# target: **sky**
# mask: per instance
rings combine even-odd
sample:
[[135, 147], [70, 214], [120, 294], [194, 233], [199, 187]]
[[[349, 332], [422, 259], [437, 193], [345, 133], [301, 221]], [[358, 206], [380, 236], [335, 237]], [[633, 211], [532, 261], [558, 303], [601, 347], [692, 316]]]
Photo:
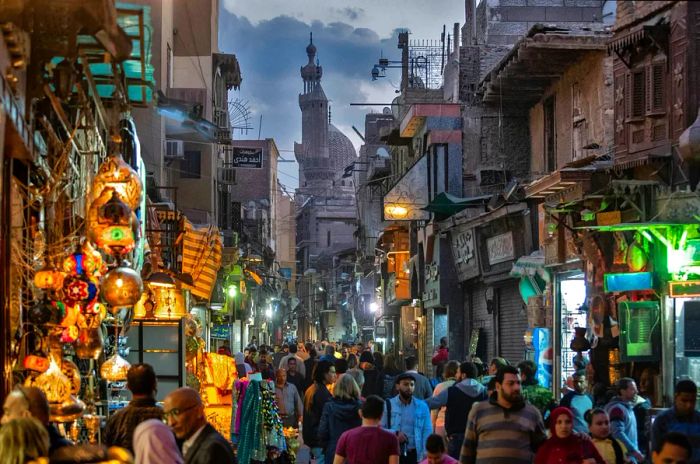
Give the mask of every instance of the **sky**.
[[[338, 0], [221, 0], [219, 23], [219, 47], [223, 52], [235, 54], [240, 64], [243, 81], [240, 90], [231, 92], [230, 98], [246, 102], [250, 111], [249, 124], [254, 128], [246, 133], [235, 131], [233, 139], [256, 139], [260, 130], [260, 138], [274, 138], [283, 159], [294, 160], [293, 143], [301, 141], [301, 115], [297, 98], [303, 87], [299, 70], [308, 60], [305, 50], [312, 31], [319, 61], [323, 69], [322, 85], [331, 105], [332, 123], [348, 136], [358, 150], [362, 142], [352, 129], [353, 125], [363, 133], [365, 113], [382, 112], [382, 106], [350, 106], [350, 103], [389, 103], [395, 98], [400, 80], [398, 69], [387, 70], [387, 78], [371, 81], [370, 71], [381, 55], [392, 60], [400, 60], [400, 52], [397, 48], [397, 35], [400, 30], [409, 30], [411, 39], [439, 40], [444, 24], [450, 34], [454, 22], [464, 23], [464, 0], [356, 0], [351, 2]], [[298, 164], [280, 163], [279, 180], [291, 190], [298, 186]]]

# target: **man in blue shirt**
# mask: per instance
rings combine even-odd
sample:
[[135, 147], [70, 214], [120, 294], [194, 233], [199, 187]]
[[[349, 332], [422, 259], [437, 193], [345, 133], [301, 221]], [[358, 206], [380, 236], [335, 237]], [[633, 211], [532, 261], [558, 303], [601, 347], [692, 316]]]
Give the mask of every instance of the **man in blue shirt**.
[[586, 374], [584, 370], [580, 370], [573, 374], [573, 382], [574, 390], [566, 393], [560, 402], [560, 406], [568, 407], [572, 412], [574, 416], [574, 431], [581, 433], [588, 434], [588, 424], [584, 418], [585, 412], [593, 408], [593, 402], [591, 396], [586, 391], [587, 385], [586, 378]]
[[693, 452], [689, 463], [700, 463], [700, 412], [695, 410], [697, 394], [697, 385], [691, 380], [681, 380], [676, 385], [674, 391], [674, 406], [658, 415], [654, 421], [652, 429], [652, 448], [657, 449], [663, 437], [670, 432], [679, 432], [687, 437], [692, 447]]
[[425, 443], [432, 430], [430, 411], [425, 401], [414, 397], [415, 381], [414, 377], [408, 373], [404, 373], [397, 376], [396, 381], [398, 395], [386, 400], [386, 408], [382, 417], [382, 428], [396, 433], [401, 447], [401, 453], [399, 459], [400, 464], [415, 464], [425, 458]]

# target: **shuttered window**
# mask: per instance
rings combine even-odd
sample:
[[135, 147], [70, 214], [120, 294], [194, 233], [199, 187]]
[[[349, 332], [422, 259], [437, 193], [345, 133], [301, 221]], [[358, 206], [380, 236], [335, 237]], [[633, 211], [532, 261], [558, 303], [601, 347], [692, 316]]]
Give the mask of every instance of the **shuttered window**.
[[645, 69], [644, 68], [633, 71], [632, 74], [631, 117], [641, 117], [645, 115], [646, 93], [646, 80]]
[[651, 103], [650, 111], [657, 112], [664, 111], [665, 104], [664, 79], [665, 63], [656, 63], [651, 66], [650, 79], [650, 88], [649, 88], [651, 95], [650, 99]]

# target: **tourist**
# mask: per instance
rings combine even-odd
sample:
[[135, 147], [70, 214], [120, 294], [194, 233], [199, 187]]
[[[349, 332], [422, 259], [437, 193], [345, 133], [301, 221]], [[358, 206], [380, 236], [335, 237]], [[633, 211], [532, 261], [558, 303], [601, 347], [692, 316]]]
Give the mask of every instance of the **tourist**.
[[332, 362], [324, 361], [319, 361], [316, 366], [313, 377], [314, 383], [305, 391], [302, 434], [303, 442], [310, 448], [313, 455], [316, 459], [316, 464], [324, 464], [324, 455], [322, 444], [319, 439], [318, 434], [321, 418], [325, 404], [333, 397], [326, 386], [335, 383], [335, 368]]
[[[455, 375], [457, 383], [444, 390], [426, 402], [431, 409], [442, 408], [446, 410], [444, 426], [446, 436], [448, 440], [448, 454], [455, 459], [459, 458], [469, 414], [474, 404], [479, 401], [483, 401], [488, 399], [486, 388], [476, 380], [478, 372], [476, 366], [470, 362], [461, 363]], [[448, 362], [446, 370], [450, 367]]]
[[166, 396], [164, 400], [164, 411], [163, 415], [167, 420], [177, 439], [182, 442], [182, 452], [185, 464], [230, 464], [235, 462], [233, 452], [228, 440], [223, 437], [207, 421], [204, 411], [204, 406], [200, 396], [193, 388], [184, 387], [175, 390]]
[[[441, 383], [437, 384], [433, 392], [432, 400], [436, 397], [443, 391], [445, 391], [450, 387], [455, 384], [457, 372], [459, 369], [459, 362], [452, 360], [445, 363], [443, 367], [443, 371], [444, 379]], [[438, 409], [433, 409], [431, 406], [431, 420], [434, 432], [440, 436], [445, 437], [445, 407], [443, 406]], [[428, 404], [430, 406], [429, 401]]]
[[550, 419], [550, 436], [537, 451], [535, 458], [535, 464], [551, 464], [574, 463], [601, 464], [606, 464], [594, 444], [588, 436], [574, 431], [574, 415], [568, 407], [557, 407], [552, 411]]
[[464, 441], [460, 457], [460, 464], [467, 464], [497, 462], [507, 462], [511, 464], [531, 464], [534, 456], [534, 452], [547, 437], [540, 411], [534, 406], [524, 401], [521, 392], [521, 383], [518, 370], [512, 366], [501, 367], [495, 377], [495, 390], [488, 400], [474, 404], [468, 418]]
[[593, 408], [593, 399], [587, 392], [587, 383], [585, 370], [578, 370], [573, 376], [573, 390], [564, 395], [560, 402], [560, 406], [568, 407], [574, 415], [574, 431], [581, 433], [587, 433], [589, 428], [584, 416], [586, 412]]
[[359, 361], [358, 363], [358, 358], [355, 354], [351, 353], [349, 353], [347, 358], [348, 370], [353, 369], [358, 367]]
[[494, 379], [499, 369], [503, 367], [510, 365], [505, 359], [500, 357], [497, 357], [492, 359], [488, 366], [487, 375], [482, 376], [482, 382], [485, 386], [493, 377]]
[[244, 353], [238, 352], [234, 356], [235, 364], [236, 362], [236, 367], [239, 377], [246, 377], [254, 371], [251, 366], [245, 360], [246, 358]]
[[[346, 374], [352, 376], [355, 381], [360, 389], [361, 392], [365, 383], [365, 378], [362, 369], [358, 368], [354, 368], [349, 370], [348, 370]], [[361, 395], [360, 397], [362, 401], [366, 396]]]
[[131, 365], [127, 373], [127, 381], [126, 386], [132, 394], [132, 398], [128, 405], [108, 418], [102, 441], [108, 446], [120, 446], [133, 453], [133, 434], [136, 427], [142, 422], [149, 419], [155, 419], [162, 420], [164, 411], [156, 404], [157, 381], [155, 371], [151, 365], [143, 363]]
[[659, 443], [663, 437], [670, 432], [677, 432], [681, 433], [687, 437], [692, 446], [692, 451], [691, 462], [700, 462], [700, 412], [696, 411], [697, 385], [691, 380], [681, 380], [676, 385], [674, 389], [674, 399], [673, 406], [656, 417], [653, 424], [651, 436], [653, 449], [659, 448]]
[[0, 461], [4, 464], [24, 464], [36, 459], [48, 457], [49, 447], [49, 437], [45, 427], [37, 419], [27, 416], [13, 419], [4, 422], [0, 428]]
[[425, 448], [426, 448], [426, 458], [419, 464], [459, 464], [458, 460], [450, 456], [446, 453], [445, 440], [442, 435], [432, 434], [427, 437]]
[[298, 428], [303, 418], [303, 406], [300, 395], [295, 385], [288, 382], [288, 376], [286, 370], [279, 368], [276, 373], [275, 386], [275, 396], [279, 411], [280, 417], [284, 427]]
[[335, 354], [335, 349], [332, 344], [331, 345], [330, 343], [325, 346], [324, 350], [324, 354], [320, 357], [320, 360], [323, 361], [335, 362], [336, 359]]
[[396, 434], [381, 428], [381, 421], [385, 405], [384, 401], [380, 396], [372, 395], [365, 399], [360, 410], [362, 421], [361, 426], [347, 431], [340, 436], [336, 448], [333, 464], [342, 464], [346, 463], [359, 464], [399, 464], [399, 444]]
[[686, 464], [694, 461], [691, 461], [693, 450], [688, 437], [678, 432], [670, 432], [662, 437], [656, 444], [652, 452], [652, 464]]
[[414, 397], [415, 379], [411, 373], [402, 373], [396, 379], [398, 394], [386, 401], [387, 409], [382, 418], [382, 425], [385, 429], [393, 431], [397, 434], [401, 449], [400, 464], [414, 464], [425, 458], [425, 452], [424, 445], [428, 435], [432, 432], [429, 409], [424, 400]]
[[622, 442], [628, 450], [628, 457], [639, 463], [643, 462], [644, 458], [638, 447], [637, 423], [633, 410], [634, 401], [637, 394], [636, 382], [630, 378], [621, 378], [616, 385], [616, 391], [617, 395], [606, 405], [605, 409], [610, 418], [612, 433], [614, 437]]
[[363, 397], [366, 397], [370, 395], [381, 395], [383, 392], [383, 377], [381, 372], [374, 366], [374, 357], [372, 353], [368, 351], [364, 351], [360, 356], [359, 368], [363, 371], [365, 382], [361, 392]]
[[323, 445], [324, 449], [326, 463], [331, 463], [334, 458], [337, 442], [342, 434], [346, 431], [361, 425], [361, 419], [359, 412], [361, 404], [360, 399], [360, 391], [359, 387], [352, 376], [348, 375], [341, 375], [335, 383], [333, 391], [333, 398], [324, 405], [318, 432], [320, 441]]
[[411, 356], [406, 358], [405, 362], [406, 370], [404, 373], [409, 374], [414, 378], [415, 386], [414, 397], [424, 400], [432, 396], [432, 388], [428, 379], [422, 374], [417, 371], [418, 360], [415, 357]]
[[586, 412], [584, 416], [589, 428], [589, 433], [596, 448], [606, 464], [622, 464], [626, 462], [627, 450], [622, 443], [610, 434], [610, 424], [607, 412], [601, 408], [596, 408]]
[[135, 462], [138, 464], [159, 464], [163, 463], [174, 464], [183, 464], [184, 460], [181, 454], [172, 431], [162, 421], [155, 419], [149, 419], [139, 424], [134, 431], [134, 437], [133, 441]]

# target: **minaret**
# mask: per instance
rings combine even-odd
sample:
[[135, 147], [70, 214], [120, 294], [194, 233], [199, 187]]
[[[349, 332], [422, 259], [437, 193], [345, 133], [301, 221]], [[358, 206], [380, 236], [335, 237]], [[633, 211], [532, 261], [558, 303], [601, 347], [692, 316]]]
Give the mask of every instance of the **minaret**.
[[310, 33], [310, 42], [306, 49], [308, 63], [299, 70], [303, 81], [303, 93], [299, 95], [299, 104], [302, 114], [302, 144], [295, 144], [295, 154], [300, 166], [300, 187], [308, 187], [314, 189], [326, 189], [332, 185], [333, 174], [329, 156], [328, 134], [329, 130], [328, 111], [328, 100], [321, 86], [322, 68], [316, 59], [316, 47], [313, 43], [313, 37]]

